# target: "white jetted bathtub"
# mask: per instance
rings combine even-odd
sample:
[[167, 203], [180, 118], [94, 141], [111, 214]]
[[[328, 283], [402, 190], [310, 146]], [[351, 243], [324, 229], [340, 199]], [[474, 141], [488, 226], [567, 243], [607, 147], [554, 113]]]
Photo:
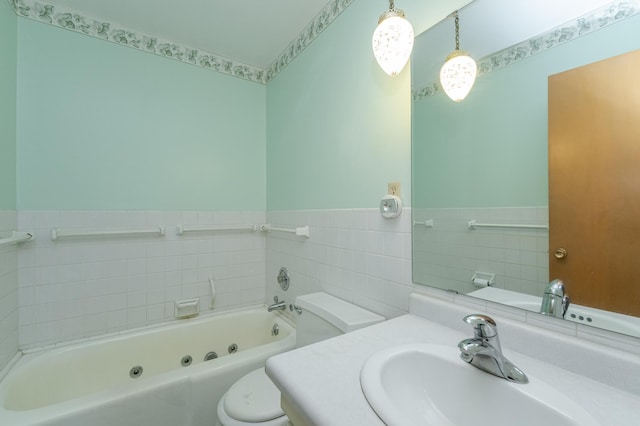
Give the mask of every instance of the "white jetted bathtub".
[[264, 364], [268, 357], [292, 349], [295, 345], [295, 329], [282, 315], [258, 308], [180, 321], [172, 324], [102, 339], [24, 355], [12, 368], [0, 384], [0, 426], [213, 426], [216, 421], [216, 407], [224, 392], [240, 377]]

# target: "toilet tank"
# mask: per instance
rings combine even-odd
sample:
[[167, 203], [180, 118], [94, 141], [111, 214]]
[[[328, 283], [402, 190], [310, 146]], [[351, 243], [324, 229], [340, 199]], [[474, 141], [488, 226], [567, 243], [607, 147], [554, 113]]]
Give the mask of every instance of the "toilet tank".
[[384, 317], [322, 292], [296, 297], [296, 305], [303, 310], [302, 314], [298, 317], [296, 329], [296, 346], [301, 347], [384, 321]]

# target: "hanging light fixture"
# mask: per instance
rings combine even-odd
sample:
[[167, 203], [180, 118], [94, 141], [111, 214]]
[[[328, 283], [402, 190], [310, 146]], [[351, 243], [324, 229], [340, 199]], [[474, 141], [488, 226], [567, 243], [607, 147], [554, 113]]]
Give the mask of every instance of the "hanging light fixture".
[[403, 11], [395, 8], [393, 0], [389, 0], [389, 10], [382, 14], [379, 19], [377, 28], [374, 32], [372, 40], [372, 45], [375, 58], [382, 69], [390, 76], [394, 76], [401, 72], [408, 61], [413, 47], [414, 37], [414, 33], [412, 25], [405, 19], [405, 15]]
[[455, 19], [455, 51], [449, 54], [440, 72], [440, 82], [443, 89], [448, 96], [455, 102], [461, 102], [467, 96], [474, 84], [477, 74], [477, 66], [475, 61], [469, 56], [468, 52], [461, 51], [459, 47], [459, 20], [458, 11], [454, 11], [453, 15]]

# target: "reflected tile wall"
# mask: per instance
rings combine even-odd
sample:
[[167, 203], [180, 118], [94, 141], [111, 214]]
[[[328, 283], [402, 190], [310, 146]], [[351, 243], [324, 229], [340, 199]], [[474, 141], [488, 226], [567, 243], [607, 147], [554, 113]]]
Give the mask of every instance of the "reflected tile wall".
[[548, 253], [548, 229], [480, 228], [472, 230], [466, 225], [470, 219], [480, 223], [548, 225], [548, 207], [522, 207], [522, 208], [426, 209], [414, 209], [416, 221], [434, 220], [433, 229], [418, 225], [414, 226], [414, 281], [441, 288], [467, 293], [476, 289], [470, 280], [475, 272], [495, 273], [495, 287], [541, 296], [549, 280]]

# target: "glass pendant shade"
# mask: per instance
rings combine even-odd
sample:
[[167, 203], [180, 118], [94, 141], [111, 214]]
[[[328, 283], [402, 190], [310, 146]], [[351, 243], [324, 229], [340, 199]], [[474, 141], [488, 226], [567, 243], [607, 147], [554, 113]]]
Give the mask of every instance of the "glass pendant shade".
[[412, 25], [406, 20], [402, 11], [393, 9], [386, 12], [380, 17], [378, 26], [373, 35], [372, 44], [374, 55], [380, 67], [390, 76], [394, 76], [402, 71], [409, 59], [413, 47], [414, 37], [414, 33]]
[[477, 73], [477, 66], [475, 61], [469, 56], [467, 52], [456, 50], [448, 56], [446, 62], [442, 67], [440, 73], [440, 82], [443, 89], [449, 98], [456, 102], [461, 102], [470, 92], [475, 82]]

